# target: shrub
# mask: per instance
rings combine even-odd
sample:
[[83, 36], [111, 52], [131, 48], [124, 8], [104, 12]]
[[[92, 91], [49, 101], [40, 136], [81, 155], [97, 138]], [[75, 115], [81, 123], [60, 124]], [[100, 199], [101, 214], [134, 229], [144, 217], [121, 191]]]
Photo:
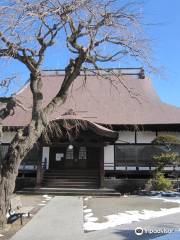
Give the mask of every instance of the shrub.
[[162, 173], [157, 173], [154, 186], [155, 190], [160, 191], [168, 191], [173, 189], [172, 182], [168, 179], [166, 179]]
[[166, 165], [175, 163], [178, 157], [178, 154], [174, 152], [170, 152], [166, 153], [162, 153], [159, 155], [157, 155], [153, 156], [153, 158], [156, 162], [157, 167], [158, 171], [162, 171], [163, 169]]

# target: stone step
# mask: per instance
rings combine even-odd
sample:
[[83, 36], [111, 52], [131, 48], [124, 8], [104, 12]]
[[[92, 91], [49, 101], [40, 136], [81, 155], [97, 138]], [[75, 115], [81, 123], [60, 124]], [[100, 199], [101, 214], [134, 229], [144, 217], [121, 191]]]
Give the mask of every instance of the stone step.
[[96, 187], [100, 185], [97, 183], [92, 183], [90, 182], [86, 183], [84, 182], [80, 183], [82, 182], [76, 183], [62, 183], [58, 182], [56, 183], [52, 182], [54, 183], [50, 182], [44, 182], [43, 181], [42, 186], [49, 186], [53, 187], [51, 186], [57, 187], [55, 186], [62, 187], [62, 186], [69, 187], [73, 187], [71, 186], [78, 187], [80, 186], [85, 187], [91, 186]]
[[59, 196], [89, 196], [106, 197], [118, 197], [122, 195], [119, 193], [106, 193], [96, 192], [98, 193], [90, 192], [79, 192], [75, 193], [70, 191], [68, 192], [54, 192], [50, 191], [42, 192], [30, 192], [32, 191], [28, 192], [27, 191], [25, 192], [23, 191], [19, 192], [21, 191], [17, 192], [20, 194], [29, 195], [43, 195], [45, 194]]
[[98, 188], [99, 186], [99, 184], [83, 184], [85, 183], [79, 184], [65, 184], [61, 183], [63, 184], [58, 183], [56, 184], [52, 183], [48, 183], [47, 185], [47, 183], [43, 183], [42, 186], [43, 187], [59, 188]]
[[67, 173], [69, 174], [63, 173], [44, 173], [44, 176], [58, 176], [73, 177], [79, 177], [77, 176], [82, 177], [97, 177], [100, 175], [96, 175], [84, 174], [73, 174]]
[[[97, 191], [112, 192], [117, 192], [113, 189], [106, 188], [102, 188], [94, 189], [92, 188], [91, 190], [93, 191]], [[41, 190], [49, 190], [49, 188], [39, 187], [26, 187], [28, 188], [24, 188], [24, 190], [38, 190], [36, 189]], [[60, 190], [67, 191], [65, 190], [69, 191], [69, 189], [67, 188], [60, 189], [58, 188], [53, 188], [53, 190], [57, 190], [58, 191]], [[79, 191], [79, 188], [78, 190], [75, 188], [74, 187], [73, 191]], [[87, 189], [82, 188], [81, 190], [85, 190]]]
[[57, 178], [59, 179], [53, 178], [45, 178], [44, 177], [43, 182], [52, 182], [53, 184], [53, 182], [57, 183], [55, 182], [63, 183], [67, 182], [68, 183], [81, 183], [79, 182], [87, 183], [91, 182], [93, 183], [97, 183], [98, 181], [98, 179], [63, 179], [63, 178], [61, 179]]
[[94, 173], [98, 173], [99, 171], [100, 170], [86, 169], [56, 169], [52, 170], [54, 169], [48, 169], [50, 170], [46, 170], [46, 172], [68, 172], [66, 173], [71, 172], [78, 173], [85, 172]]
[[65, 171], [47, 171], [44, 173], [49, 174], [65, 174], [70, 175], [68, 174], [73, 175], [88, 175], [86, 174], [93, 175], [97, 175], [100, 173], [96, 172], [85, 172], [87, 171], [83, 172], [78, 172], [74, 171], [76, 172], [72, 171], [73, 172]]
[[45, 185], [43, 186], [42, 184], [42, 187], [51, 188], [60, 188], [60, 189], [64, 188], [73, 189], [74, 188], [79, 189], [83, 188], [90, 189], [95, 188], [93, 189], [98, 189], [97, 185], [88, 185], [90, 186], [84, 185], [78, 185], [80, 186], [74, 185], [70, 186], [64, 185]]
[[43, 181], [42, 184], [45, 185], [64, 185], [68, 186], [73, 185], [78, 185], [76, 186], [81, 185], [88, 185], [86, 186], [91, 185], [97, 186], [99, 185], [99, 181], [61, 181], [57, 180], [59, 181]]
[[63, 187], [72, 188], [80, 188], [78, 187], [85, 188], [89, 187], [93, 188], [95, 187], [95, 188], [99, 185], [96, 183], [92, 184], [94, 183], [43, 183], [42, 186], [51, 187], [65, 188]]
[[100, 177], [94, 176], [69, 176], [55, 175], [51, 175], [53, 176], [49, 175], [44, 175], [44, 179], [97, 179]]
[[77, 174], [81, 175], [82, 174], [87, 175], [85, 174], [94, 175], [98, 175], [99, 173], [100, 172], [96, 172], [82, 171], [78, 172], [80, 171], [71, 171], [73, 172], [69, 171], [46, 171], [45, 174], [68, 174], [66, 175], [70, 174], [79, 175]]
[[103, 196], [116, 197], [121, 195], [121, 194], [112, 189], [96, 189], [78, 188], [80, 189], [74, 188], [71, 189], [67, 188], [24, 188], [23, 190], [19, 191], [16, 192], [20, 194], [25, 194], [30, 195], [28, 194], [42, 195], [47, 194], [51, 195], [72, 196], [94, 196], [105, 197]]
[[71, 188], [69, 189], [75, 188], [79, 189], [80, 188], [87, 188], [87, 189], [91, 188], [95, 188], [99, 187], [99, 180], [98, 171], [92, 170], [76, 170], [67, 169], [63, 170], [49, 170], [44, 173], [43, 181], [42, 186], [52, 188]]

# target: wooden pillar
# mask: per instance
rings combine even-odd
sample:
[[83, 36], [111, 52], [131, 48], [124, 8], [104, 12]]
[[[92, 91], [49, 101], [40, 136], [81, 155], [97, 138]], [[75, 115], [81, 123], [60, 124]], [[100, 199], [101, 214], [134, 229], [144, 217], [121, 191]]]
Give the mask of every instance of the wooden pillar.
[[100, 150], [100, 188], [103, 188], [104, 186], [104, 173], [105, 175], [104, 166], [104, 147], [101, 147]]
[[43, 148], [40, 148], [39, 155], [39, 160], [37, 164], [36, 180], [36, 186], [40, 187], [42, 183], [43, 179], [44, 172], [45, 168], [44, 170], [43, 166], [44, 168], [43, 163], [44, 165], [43, 160]]
[[37, 166], [36, 181], [36, 185], [39, 186], [41, 185], [43, 176], [42, 170], [43, 172], [42, 168], [42, 164], [40, 160]]

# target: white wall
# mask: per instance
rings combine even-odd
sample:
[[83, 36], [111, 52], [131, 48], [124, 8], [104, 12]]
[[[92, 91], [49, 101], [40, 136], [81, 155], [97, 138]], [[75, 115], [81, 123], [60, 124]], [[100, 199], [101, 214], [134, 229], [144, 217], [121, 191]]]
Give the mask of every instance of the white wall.
[[[137, 143], [151, 143], [156, 137], [156, 132], [154, 131], [137, 131], [136, 135], [136, 139]], [[119, 131], [119, 136], [117, 141], [115, 142], [118, 143], [124, 144], [129, 143], [135, 143], [135, 131]]]
[[1, 139], [2, 143], [11, 143], [11, 142], [13, 139], [16, 133], [17, 132], [3, 132]]
[[135, 132], [133, 131], [119, 131], [119, 136], [117, 141], [115, 142], [118, 143], [125, 143], [123, 144], [128, 143], [135, 143]]
[[151, 131], [137, 131], [136, 135], [136, 139], [137, 143], [151, 143], [156, 137], [156, 132], [154, 131], [155, 132]]
[[[104, 169], [107, 170], [114, 170], [114, 145], [104, 146]], [[143, 144], [150, 143], [156, 138], [156, 131], [137, 131], [136, 134], [136, 141], [137, 145], [138, 143]], [[117, 141], [115, 142], [118, 143], [123, 144], [130, 143], [135, 144], [135, 132], [133, 131], [119, 131], [119, 136]], [[157, 133], [158, 137], [160, 135], [173, 135], [180, 139], [180, 132], [160, 131]], [[116, 170], [124, 170], [126, 169], [125, 166], [118, 166], [117, 165]], [[135, 166], [128, 166], [127, 170], [136, 170]], [[149, 170], [149, 167], [145, 167], [141, 166], [140, 169], [142, 171]]]
[[104, 169], [107, 170], [114, 170], [114, 145], [107, 145], [109, 146], [105, 146], [104, 149]]
[[50, 148], [48, 147], [43, 147], [42, 152], [42, 165], [45, 161], [45, 158], [47, 162], [46, 163], [46, 169], [49, 169], [49, 154]]

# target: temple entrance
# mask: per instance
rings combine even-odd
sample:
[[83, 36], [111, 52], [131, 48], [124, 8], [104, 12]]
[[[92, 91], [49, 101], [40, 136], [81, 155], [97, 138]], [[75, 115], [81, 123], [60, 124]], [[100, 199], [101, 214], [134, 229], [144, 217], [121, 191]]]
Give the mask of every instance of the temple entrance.
[[52, 169], [64, 169], [65, 165], [66, 157], [66, 147], [51, 147], [50, 150], [50, 159], [49, 168]]
[[53, 147], [53, 145], [50, 149], [50, 160], [49, 169], [58, 169], [56, 170], [65, 169], [98, 169], [99, 167], [100, 153], [100, 149], [96, 147], [77, 146], [69, 145], [67, 146]]
[[83, 130], [77, 135], [70, 139], [67, 136], [60, 138], [57, 136], [51, 136], [51, 144], [47, 147], [49, 151], [44, 151], [43, 161], [47, 158], [48, 162], [46, 171], [44, 172], [42, 184], [43, 187], [54, 188], [65, 188], [67, 191], [67, 188], [72, 189], [72, 188], [91, 189], [102, 187], [104, 186], [104, 145], [108, 142], [115, 141], [118, 135], [117, 133], [98, 125], [89, 122], [88, 129]]

